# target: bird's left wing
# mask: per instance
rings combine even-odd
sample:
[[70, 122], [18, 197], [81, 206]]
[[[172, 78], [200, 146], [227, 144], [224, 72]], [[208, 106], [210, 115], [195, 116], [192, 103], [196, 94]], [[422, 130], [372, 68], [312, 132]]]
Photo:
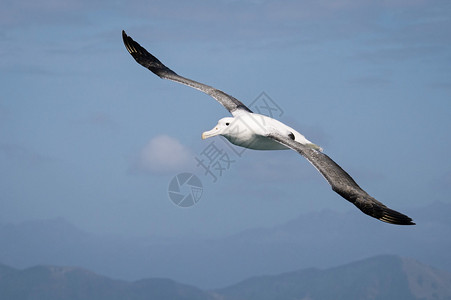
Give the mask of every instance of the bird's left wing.
[[154, 56], [141, 46], [123, 31], [122, 32], [123, 41], [127, 50], [137, 62], [148, 69], [161, 78], [171, 80], [191, 87], [201, 91], [211, 96], [225, 107], [231, 114], [235, 116], [241, 111], [252, 112], [249, 108], [244, 105], [241, 101], [219, 90], [207, 85], [195, 81], [181, 76], [177, 74], [162, 63]]
[[353, 180], [351, 176], [329, 157], [325, 154], [317, 150], [302, 144], [290, 138], [274, 132], [268, 134], [268, 137], [294, 150], [303, 156], [319, 171], [332, 187], [332, 189], [344, 198], [352, 203], [364, 213], [382, 221], [389, 223], [401, 225], [414, 225], [411, 218], [403, 214], [389, 208], [368, 194]]

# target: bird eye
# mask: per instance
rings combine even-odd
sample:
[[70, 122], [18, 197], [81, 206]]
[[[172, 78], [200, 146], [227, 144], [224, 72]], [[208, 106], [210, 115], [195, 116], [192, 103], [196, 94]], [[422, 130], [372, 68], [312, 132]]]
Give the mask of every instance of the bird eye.
[[230, 123], [228, 122], [224, 124], [227, 126], [229, 126]]

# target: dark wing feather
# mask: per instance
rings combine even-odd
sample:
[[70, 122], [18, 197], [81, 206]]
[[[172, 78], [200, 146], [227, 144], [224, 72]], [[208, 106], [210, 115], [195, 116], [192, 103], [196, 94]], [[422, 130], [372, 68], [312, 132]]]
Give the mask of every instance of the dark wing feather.
[[325, 154], [277, 133], [272, 133], [267, 136], [278, 142], [296, 151], [306, 158], [324, 177], [332, 187], [332, 189], [344, 198], [352, 203], [364, 213], [382, 221], [389, 223], [401, 225], [415, 225], [410, 217], [389, 208], [366, 193], [351, 177], [351, 176], [329, 157]]
[[159, 77], [181, 83], [199, 90], [211, 96], [225, 107], [232, 115], [236, 112], [243, 110], [247, 112], [253, 112], [241, 102], [235, 98], [219, 90], [207, 85], [195, 81], [181, 76], [177, 74], [162, 63], [154, 56], [136, 42], [123, 31], [122, 32], [123, 41], [127, 50], [139, 64], [147, 68]]

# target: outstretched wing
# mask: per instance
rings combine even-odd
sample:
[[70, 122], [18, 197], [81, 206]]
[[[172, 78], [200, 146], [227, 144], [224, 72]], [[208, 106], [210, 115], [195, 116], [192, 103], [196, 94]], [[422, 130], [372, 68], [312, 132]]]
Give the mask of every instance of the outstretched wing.
[[241, 102], [235, 98], [219, 90], [207, 85], [195, 81], [181, 76], [177, 74], [162, 63], [154, 56], [136, 42], [123, 31], [122, 32], [123, 41], [127, 50], [137, 62], [148, 69], [161, 78], [171, 80], [197, 89], [211, 96], [220, 103], [234, 116], [241, 111], [253, 112]]
[[295, 141], [290, 138], [277, 133], [270, 133], [268, 137], [296, 151], [306, 158], [324, 177], [332, 187], [332, 189], [344, 198], [352, 203], [364, 213], [385, 222], [400, 225], [415, 225], [410, 217], [389, 208], [366, 193], [351, 177], [351, 176], [329, 157], [325, 154], [321, 152]]

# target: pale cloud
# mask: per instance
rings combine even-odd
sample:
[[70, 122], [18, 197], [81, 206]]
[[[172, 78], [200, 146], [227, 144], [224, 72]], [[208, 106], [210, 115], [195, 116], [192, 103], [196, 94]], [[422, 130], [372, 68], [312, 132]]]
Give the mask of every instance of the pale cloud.
[[166, 135], [160, 135], [151, 139], [141, 150], [133, 162], [129, 172], [134, 174], [141, 173], [164, 173], [182, 170], [193, 161], [193, 156], [188, 148], [181, 144], [178, 140]]

